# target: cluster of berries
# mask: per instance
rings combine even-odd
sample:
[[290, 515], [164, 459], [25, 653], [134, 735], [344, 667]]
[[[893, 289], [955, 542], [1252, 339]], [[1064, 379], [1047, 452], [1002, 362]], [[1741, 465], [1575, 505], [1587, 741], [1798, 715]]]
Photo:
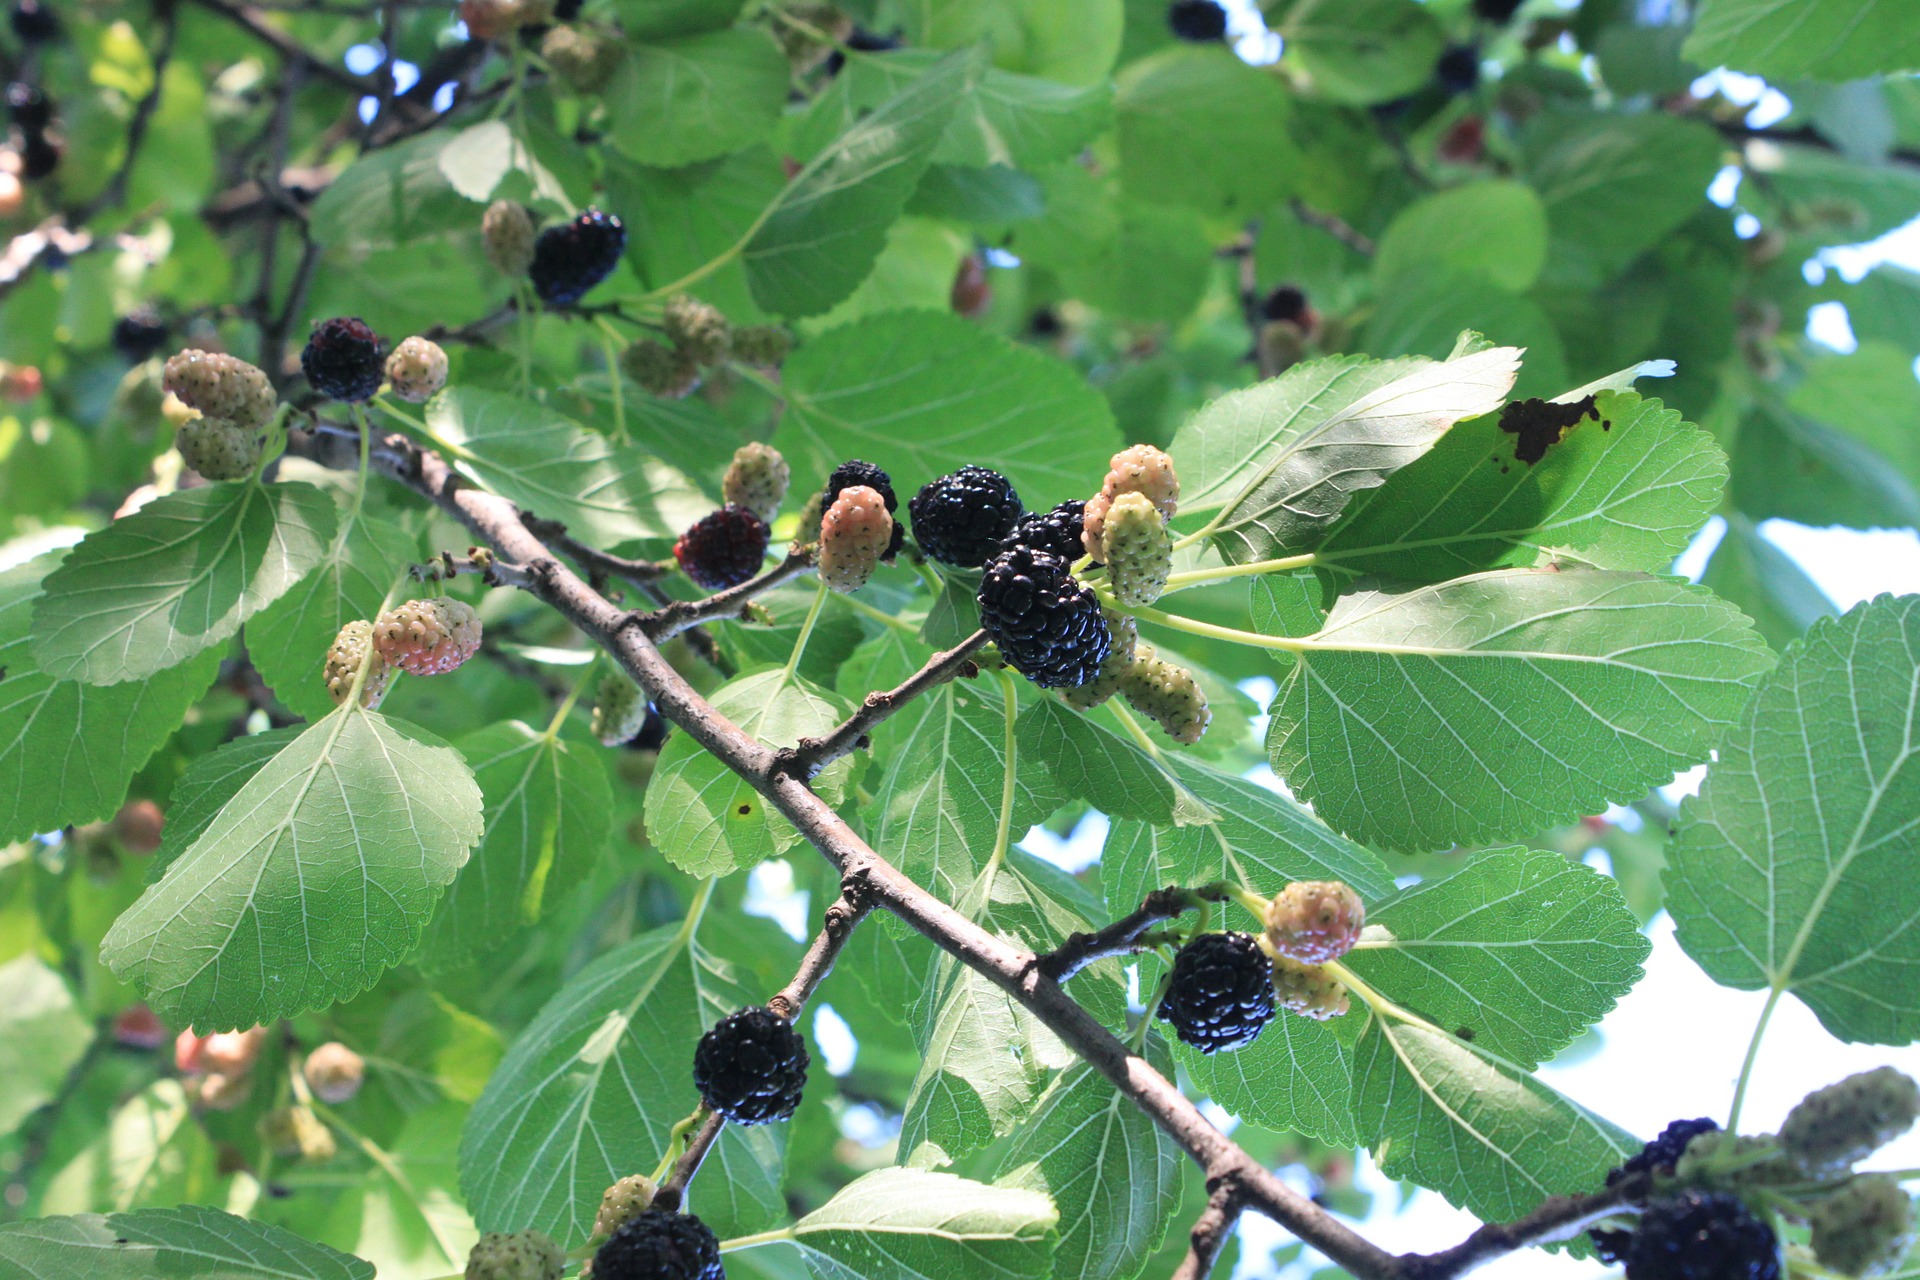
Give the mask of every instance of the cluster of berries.
[[791, 335], [780, 326], [749, 326], [735, 329], [717, 307], [682, 293], [667, 300], [661, 323], [666, 342], [647, 339], [630, 344], [619, 357], [622, 371], [652, 395], [678, 400], [700, 387], [704, 371], [734, 360], [766, 368], [777, 367], [791, 351]]
[[381, 339], [358, 317], [336, 317], [315, 324], [301, 355], [302, 370], [314, 391], [330, 399], [352, 403], [368, 401], [378, 392], [383, 380], [389, 382], [398, 398], [421, 404], [446, 385], [449, 361], [443, 349], [427, 338], [416, 336], [407, 338], [388, 354]]
[[424, 677], [451, 672], [468, 660], [480, 647], [484, 627], [474, 609], [466, 603], [442, 597], [411, 601], [383, 612], [374, 621], [356, 620], [342, 626], [326, 655], [323, 677], [331, 699], [339, 706], [350, 696], [356, 679], [361, 679], [360, 706], [370, 711], [379, 707], [397, 670]]
[[613, 273], [626, 249], [627, 233], [620, 217], [591, 207], [565, 222], [537, 231], [531, 211], [515, 201], [499, 200], [490, 205], [481, 218], [483, 247], [490, 264], [512, 278], [527, 277], [540, 300], [552, 307], [570, 306]]
[[164, 368], [162, 386], [184, 409], [192, 411], [177, 426], [175, 444], [187, 466], [212, 481], [235, 480], [251, 475], [264, 454], [264, 429], [277, 410], [278, 398], [266, 374], [252, 364], [223, 353], [188, 348], [170, 358]]
[[1786, 1273], [1774, 1215], [1807, 1223], [1812, 1258], [1826, 1273], [1856, 1276], [1875, 1274], [1903, 1256], [1912, 1238], [1912, 1203], [1894, 1176], [1854, 1173], [1853, 1166], [1920, 1120], [1920, 1085], [1889, 1066], [1853, 1076], [1808, 1095], [1789, 1114], [1778, 1135], [1726, 1134], [1710, 1119], [1677, 1120], [1606, 1178], [1610, 1188], [1641, 1179], [1652, 1189], [1644, 1210], [1629, 1228], [1597, 1228], [1590, 1235], [1603, 1261], [1625, 1263], [1628, 1280], [1774, 1280]]
[[1348, 1012], [1346, 988], [1326, 965], [1348, 953], [1358, 940], [1365, 921], [1364, 905], [1355, 891], [1341, 881], [1290, 883], [1264, 907], [1262, 936], [1238, 932], [1201, 933], [1179, 951], [1156, 1015], [1171, 1024], [1178, 1038], [1207, 1055], [1251, 1044], [1280, 1009], [1322, 1021]]

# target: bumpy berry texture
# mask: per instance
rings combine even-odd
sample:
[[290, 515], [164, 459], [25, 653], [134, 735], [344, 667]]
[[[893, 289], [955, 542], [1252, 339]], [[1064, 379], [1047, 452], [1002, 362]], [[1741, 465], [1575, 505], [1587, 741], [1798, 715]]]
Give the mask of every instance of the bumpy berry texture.
[[611, 274], [618, 264], [626, 246], [626, 228], [619, 217], [591, 207], [570, 221], [543, 231], [536, 240], [529, 275], [538, 296], [549, 305], [562, 306], [574, 303]]
[[791, 1023], [765, 1006], [751, 1006], [728, 1016], [705, 1033], [696, 1047], [693, 1067], [694, 1081], [704, 1102], [717, 1113], [741, 1125], [758, 1125], [791, 1117], [801, 1100], [810, 1059], [803, 1040]]
[[1107, 566], [1110, 585], [1116, 600], [1126, 608], [1148, 607], [1160, 598], [1170, 574], [1172, 561], [1172, 538], [1159, 511], [1143, 493], [1124, 493], [1113, 501], [1104, 524], [1103, 559]]
[[593, 1280], [725, 1280], [718, 1240], [712, 1231], [695, 1215], [650, 1209], [638, 1214], [600, 1247], [593, 1259]]
[[920, 546], [932, 559], [960, 567], [978, 567], [994, 554], [1024, 512], [1023, 504], [1006, 477], [985, 467], [967, 465], [922, 487], [909, 503], [913, 535]]
[[185, 405], [205, 415], [250, 427], [263, 426], [273, 415], [278, 402], [270, 382], [260, 369], [234, 356], [189, 348], [168, 359], [163, 374], [163, 387]]
[[489, 262], [505, 275], [516, 278], [527, 273], [533, 261], [536, 230], [531, 214], [525, 206], [517, 202], [503, 199], [493, 202], [483, 214], [482, 227], [483, 250]]
[[650, 339], [642, 339], [631, 344], [621, 353], [620, 362], [623, 372], [652, 395], [666, 399], [682, 399], [701, 386], [701, 373], [698, 364], [678, 349]]
[[1876, 1273], [1901, 1258], [1912, 1241], [1912, 1202], [1897, 1180], [1887, 1175], [1865, 1175], [1854, 1178], [1810, 1212], [1812, 1249], [1819, 1264], [1852, 1277]]
[[978, 595], [981, 623], [1007, 663], [1043, 688], [1072, 688], [1093, 681], [1111, 651], [1112, 640], [1096, 597], [1087, 587], [1072, 578], [1067, 560], [1022, 546], [995, 555], [987, 564]]
[[707, 515], [690, 527], [675, 544], [674, 555], [681, 568], [695, 584], [710, 591], [725, 589], [747, 581], [758, 572], [765, 556], [770, 536], [769, 525], [757, 515], [743, 507], [727, 505]]
[[486, 1233], [473, 1245], [465, 1270], [466, 1280], [561, 1280], [567, 1256], [558, 1244], [542, 1233], [530, 1230], [512, 1234]]
[[1226, 33], [1228, 16], [1224, 8], [1214, 0], [1173, 0], [1167, 11], [1168, 24], [1174, 35], [1181, 40], [1196, 42], [1222, 41]]
[[[374, 623], [364, 620], [357, 620], [344, 624], [327, 652], [324, 670], [325, 685], [335, 705], [342, 705], [349, 695], [354, 679], [373, 643]], [[361, 692], [361, 707], [370, 710], [377, 708], [384, 698], [393, 678], [394, 669], [377, 650], [373, 654]]]
[[1365, 921], [1364, 903], [1351, 887], [1340, 881], [1291, 882], [1269, 902], [1264, 922], [1267, 939], [1276, 952], [1304, 964], [1320, 964], [1346, 956], [1358, 940]]
[[1345, 986], [1323, 966], [1302, 964], [1284, 956], [1276, 956], [1271, 963], [1271, 980], [1279, 1008], [1321, 1022], [1349, 1012], [1350, 1002]]
[[1204, 692], [1188, 669], [1159, 658], [1151, 645], [1142, 643], [1137, 646], [1135, 660], [1122, 675], [1119, 692], [1134, 709], [1151, 719], [1175, 741], [1190, 745], [1199, 741], [1210, 723], [1211, 711]]
[[364, 1083], [365, 1067], [364, 1059], [359, 1054], [337, 1041], [330, 1041], [319, 1046], [307, 1055], [302, 1065], [303, 1077], [314, 1095], [323, 1102], [333, 1105], [345, 1103], [356, 1096]]
[[1275, 1013], [1275, 997], [1269, 977], [1269, 962], [1252, 935], [1237, 932], [1203, 933], [1185, 945], [1176, 956], [1166, 993], [1159, 1006], [1158, 1017], [1172, 1024], [1178, 1039], [1208, 1055], [1241, 1047], [1254, 1041]]
[[374, 643], [380, 655], [393, 665], [419, 677], [452, 672], [475, 654], [481, 644], [483, 625], [470, 605], [444, 597], [411, 601], [382, 613], [374, 622]]
[[1021, 545], [1050, 553], [1072, 562], [1077, 561], [1084, 553], [1082, 538], [1085, 501], [1071, 500], [1043, 512], [1028, 512], [1019, 519], [1002, 543], [1002, 550]]
[[791, 352], [793, 344], [792, 334], [783, 327], [770, 325], [740, 327], [734, 330], [732, 340], [733, 357], [742, 362], [764, 368], [778, 367]]
[[[895, 515], [894, 531], [888, 547], [881, 559], [890, 564], [902, 547], [904, 539], [904, 528], [897, 516], [898, 502], [889, 474], [876, 465], [857, 459], [842, 462], [830, 475], [822, 497], [821, 513], [836, 500], [845, 488], [855, 485], [863, 485], [881, 493], [888, 514]], [[803, 520], [803, 528], [809, 527], [812, 522]]]
[[593, 94], [603, 89], [624, 58], [624, 44], [617, 36], [589, 27], [556, 26], [547, 32], [541, 42], [541, 55], [564, 83], [576, 93]]
[[1920, 1113], [1920, 1089], [1913, 1080], [1891, 1067], [1860, 1073], [1808, 1095], [1789, 1112], [1780, 1132], [1780, 1143], [1787, 1157], [1806, 1170], [1820, 1172], [1847, 1167], [1911, 1128]]
[[387, 358], [385, 365], [386, 375], [396, 397], [412, 403], [423, 403], [445, 386], [448, 374], [448, 357], [439, 345], [424, 337], [410, 336], [400, 343]]
[[112, 334], [112, 341], [116, 350], [124, 359], [136, 364], [146, 361], [164, 349], [168, 336], [168, 327], [154, 310], [142, 307], [117, 319]]
[[[1712, 1129], [1695, 1135], [1685, 1146], [1684, 1152], [1673, 1163], [1673, 1176], [1690, 1185], [1718, 1185], [1723, 1186], [1764, 1185], [1797, 1180], [1804, 1176], [1793, 1170], [1781, 1153], [1777, 1141], [1770, 1135], [1740, 1135]], [[1668, 1131], [1691, 1122], [1673, 1122]], [[1615, 1174], [1609, 1174], [1609, 1186], [1617, 1180]], [[1662, 1143], [1666, 1136], [1664, 1132], [1655, 1144]]]
[[632, 740], [644, 726], [649, 706], [645, 693], [627, 676], [614, 671], [603, 677], [598, 685], [596, 700], [591, 713], [591, 731], [599, 742], [608, 747], [620, 746]]
[[175, 444], [187, 466], [210, 481], [239, 480], [251, 475], [261, 458], [265, 444], [259, 430], [212, 417], [200, 417], [187, 422], [176, 431]]
[[789, 464], [775, 448], [760, 442], [751, 442], [737, 448], [723, 478], [723, 500], [726, 504], [744, 507], [771, 524], [784, 501], [790, 485], [791, 475]]
[[833, 592], [850, 593], [867, 584], [891, 541], [894, 523], [879, 492], [866, 486], [851, 486], [843, 490], [826, 511], [821, 521], [818, 560], [820, 578]]
[[1104, 528], [1108, 512], [1114, 500], [1123, 493], [1142, 493], [1152, 501], [1166, 520], [1171, 521], [1177, 510], [1179, 483], [1170, 456], [1152, 446], [1140, 443], [1114, 455], [1100, 492], [1087, 502], [1083, 518], [1083, 543], [1085, 550], [1097, 560], [1103, 559]]
[[727, 359], [731, 348], [731, 327], [725, 315], [717, 307], [686, 294], [680, 294], [669, 299], [664, 308], [663, 326], [668, 338], [678, 350], [700, 365], [714, 365]]
[[337, 317], [320, 322], [315, 326], [301, 355], [301, 366], [310, 386], [318, 393], [331, 399], [346, 402], [361, 402], [371, 399], [378, 391], [384, 376], [383, 349], [380, 339], [364, 322], [355, 317]]
[[1720, 1130], [1716, 1121], [1703, 1117], [1695, 1119], [1681, 1119], [1670, 1122], [1655, 1139], [1651, 1140], [1636, 1154], [1608, 1173], [1606, 1180], [1607, 1186], [1614, 1186], [1627, 1177], [1640, 1173], [1671, 1174], [1695, 1137]]
[[651, 1207], [658, 1188], [653, 1179], [645, 1175], [635, 1174], [620, 1179], [605, 1190], [595, 1218], [592, 1233], [595, 1238], [610, 1237]]
[[1080, 710], [1089, 710], [1104, 703], [1120, 690], [1129, 671], [1137, 659], [1138, 633], [1137, 621], [1130, 615], [1103, 609], [1103, 615], [1110, 636], [1110, 651], [1094, 678], [1085, 684], [1066, 691], [1063, 695], [1068, 704]]
[[1692, 1190], [1651, 1203], [1640, 1219], [1626, 1256], [1628, 1280], [1778, 1280], [1781, 1274], [1776, 1236], [1769, 1226], [1754, 1215], [1738, 1197], [1727, 1193]]

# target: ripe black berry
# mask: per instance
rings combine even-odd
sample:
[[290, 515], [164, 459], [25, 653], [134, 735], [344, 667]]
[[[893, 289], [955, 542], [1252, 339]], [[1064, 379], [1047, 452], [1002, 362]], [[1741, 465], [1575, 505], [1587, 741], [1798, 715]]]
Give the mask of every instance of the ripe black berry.
[[1218, 41], [1225, 37], [1228, 16], [1222, 5], [1213, 0], [1175, 0], [1167, 9], [1167, 21], [1174, 35], [1181, 40], [1200, 42]]
[[1772, 1228], [1754, 1215], [1739, 1197], [1726, 1193], [1690, 1189], [1675, 1197], [1654, 1201], [1641, 1217], [1626, 1255], [1628, 1280], [1780, 1280], [1778, 1241]]
[[591, 207], [569, 222], [544, 230], [536, 240], [529, 275], [538, 296], [551, 306], [571, 305], [611, 274], [619, 262], [626, 244], [626, 231], [621, 218]]
[[1474, 0], [1473, 7], [1475, 14], [1487, 22], [1503, 25], [1509, 22], [1525, 0]]
[[1085, 554], [1082, 537], [1085, 503], [1081, 500], [1070, 500], [1044, 512], [1029, 512], [1022, 516], [1001, 544], [1002, 549], [1023, 546], [1053, 554], [1072, 563]]
[[1043, 688], [1073, 688], [1093, 680], [1111, 649], [1111, 637], [1093, 591], [1071, 577], [1069, 560], [1024, 546], [995, 554], [987, 564], [978, 596], [981, 624], [1007, 662]]
[[637, 1214], [602, 1244], [592, 1260], [594, 1280], [725, 1280], [717, 1237], [697, 1216], [650, 1208]]
[[1293, 285], [1282, 285], [1271, 291], [1262, 302], [1261, 311], [1264, 319], [1302, 323], [1308, 309], [1308, 300], [1304, 291]]
[[1238, 1048], [1255, 1040], [1276, 1010], [1270, 962], [1252, 935], [1238, 932], [1202, 933], [1181, 949], [1175, 960], [1167, 992], [1158, 1009], [1158, 1017], [1172, 1024], [1179, 1039], [1207, 1054]]
[[52, 122], [52, 104], [38, 88], [25, 82], [15, 82], [7, 86], [6, 99], [11, 120], [24, 131], [30, 134], [42, 131]]
[[[832, 472], [827, 483], [823, 500], [823, 510], [830, 508], [845, 488], [856, 486], [866, 486], [874, 489], [881, 494], [887, 512], [891, 515], [897, 511], [898, 501], [888, 473], [872, 463], [854, 459], [842, 463]], [[889, 544], [881, 559], [891, 564], [904, 544], [904, 529], [901, 522], [896, 519]]]
[[803, 1040], [790, 1023], [766, 1006], [752, 1006], [725, 1017], [704, 1035], [697, 1046], [693, 1065], [694, 1081], [706, 1105], [729, 1120], [744, 1125], [758, 1125], [792, 1116], [801, 1099], [810, 1059]]
[[168, 327], [155, 311], [147, 307], [141, 307], [117, 319], [112, 332], [112, 343], [117, 352], [131, 363], [141, 363], [163, 350], [168, 342]]
[[1671, 1173], [1692, 1139], [1704, 1133], [1718, 1131], [1719, 1126], [1713, 1119], [1703, 1118], [1677, 1120], [1669, 1123], [1656, 1138], [1646, 1144], [1641, 1151], [1607, 1174], [1606, 1184], [1611, 1187], [1635, 1173]]
[[[901, 47], [902, 43], [900, 37], [873, 32], [856, 26], [846, 40], [846, 48], [858, 52], [885, 52]], [[845, 54], [836, 48], [824, 64], [824, 74], [829, 77], [836, 76], [845, 64]]]
[[42, 134], [28, 134], [23, 140], [21, 148], [21, 177], [29, 182], [49, 177], [59, 165], [60, 149]]
[[708, 590], [722, 590], [745, 582], [757, 573], [766, 554], [770, 536], [769, 527], [758, 515], [742, 507], [730, 505], [722, 507], [699, 520], [682, 535], [675, 545], [674, 554], [682, 569], [693, 582]]
[[1450, 93], [1463, 94], [1470, 92], [1477, 86], [1480, 75], [1480, 59], [1478, 49], [1471, 45], [1453, 45], [1444, 50], [1435, 65], [1435, 75], [1440, 85]]
[[384, 378], [384, 354], [380, 338], [358, 317], [334, 317], [315, 326], [301, 355], [302, 368], [312, 390], [333, 400], [359, 402], [371, 399], [377, 392]]
[[16, 0], [9, 13], [9, 21], [14, 34], [23, 42], [29, 44], [43, 43], [54, 40], [60, 33], [60, 23], [54, 11], [42, 0]]
[[925, 484], [909, 503], [914, 537], [924, 551], [935, 560], [961, 567], [979, 567], [994, 553], [1024, 512], [1023, 504], [1009, 481], [1002, 474], [973, 464]]

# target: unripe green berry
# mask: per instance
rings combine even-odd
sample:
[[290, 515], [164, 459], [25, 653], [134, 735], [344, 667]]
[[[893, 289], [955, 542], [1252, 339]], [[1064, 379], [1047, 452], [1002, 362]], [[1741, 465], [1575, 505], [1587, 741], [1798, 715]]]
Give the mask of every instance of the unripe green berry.
[[648, 703], [643, 691], [627, 676], [616, 671], [603, 677], [598, 687], [596, 700], [591, 717], [591, 731], [604, 746], [614, 747], [622, 745], [635, 737], [645, 723]]
[[215, 417], [199, 417], [186, 422], [176, 431], [175, 445], [187, 466], [211, 481], [239, 480], [250, 476], [258, 465], [264, 450], [264, 442], [259, 430]]
[[1895, 1178], [1881, 1173], [1857, 1176], [1810, 1210], [1811, 1244], [1819, 1264], [1850, 1276], [1872, 1275], [1900, 1259], [1912, 1241], [1912, 1207], [1910, 1199]]
[[410, 336], [400, 343], [387, 357], [384, 369], [395, 396], [412, 403], [423, 403], [445, 386], [448, 373], [448, 357], [439, 345], [424, 337]]
[[716, 307], [690, 295], [682, 294], [670, 298], [664, 308], [663, 325], [668, 339], [686, 358], [701, 366], [710, 366], [726, 361], [731, 349], [731, 327], [725, 315]]
[[488, 261], [498, 270], [507, 276], [517, 278], [527, 274], [533, 259], [536, 230], [530, 211], [517, 202], [503, 199], [493, 202], [483, 214], [482, 223], [483, 248]]
[[367, 710], [377, 709], [391, 684], [395, 670], [377, 650], [373, 651], [374, 624], [366, 619], [346, 623], [338, 633], [326, 656], [324, 678], [329, 694], [336, 706], [345, 702], [363, 662], [371, 661], [361, 692], [360, 705]]
[[1920, 1113], [1920, 1085], [1892, 1067], [1856, 1074], [1807, 1096], [1788, 1114], [1780, 1133], [1781, 1146], [1790, 1159], [1806, 1170], [1818, 1172], [1847, 1167], [1911, 1128]]
[[566, 1263], [566, 1255], [559, 1245], [541, 1232], [530, 1230], [513, 1234], [488, 1233], [481, 1236], [472, 1249], [465, 1270], [466, 1280], [560, 1280]]
[[1103, 614], [1111, 639], [1111, 647], [1095, 678], [1086, 684], [1064, 691], [1063, 699], [1078, 710], [1089, 710], [1104, 703], [1120, 690], [1127, 674], [1135, 663], [1138, 640], [1138, 622], [1130, 615], [1103, 608]]
[[699, 366], [682, 352], [657, 341], [643, 339], [629, 345], [621, 355], [620, 364], [623, 371], [646, 391], [661, 398], [672, 399], [684, 398], [700, 385]]
[[542, 39], [540, 53], [559, 78], [577, 94], [600, 93], [624, 59], [625, 47], [618, 34], [586, 26], [562, 26], [551, 28]]
[[793, 344], [792, 334], [783, 327], [771, 325], [742, 327], [735, 329], [732, 336], [732, 354], [735, 359], [761, 368], [777, 368], [791, 352]]
[[749, 509], [770, 525], [776, 517], [790, 485], [790, 466], [777, 449], [760, 442], [751, 442], [737, 448], [723, 478], [723, 502]]
[[1176, 741], [1190, 745], [1199, 740], [1210, 722], [1210, 712], [1205, 695], [1189, 670], [1159, 659], [1153, 647], [1143, 642], [1137, 646], [1135, 662], [1123, 676], [1120, 691], [1131, 706], [1153, 720]]
[[657, 1186], [652, 1179], [644, 1175], [636, 1174], [621, 1179], [606, 1189], [595, 1219], [592, 1234], [596, 1239], [611, 1236], [635, 1217], [650, 1208], [657, 1192]]
[[1279, 1008], [1321, 1022], [1349, 1012], [1350, 1002], [1346, 988], [1333, 974], [1322, 966], [1302, 964], [1282, 955], [1273, 959], [1273, 983]]
[[1140, 493], [1125, 493], [1116, 497], [1109, 507], [1104, 528], [1102, 557], [1108, 568], [1109, 581], [1115, 598], [1125, 608], [1152, 606], [1164, 590], [1172, 567], [1172, 540], [1164, 519], [1149, 497]]
[[220, 419], [248, 428], [264, 426], [272, 416], [279, 401], [265, 373], [249, 363], [227, 354], [188, 348], [167, 360], [162, 385], [180, 401], [210, 418]]

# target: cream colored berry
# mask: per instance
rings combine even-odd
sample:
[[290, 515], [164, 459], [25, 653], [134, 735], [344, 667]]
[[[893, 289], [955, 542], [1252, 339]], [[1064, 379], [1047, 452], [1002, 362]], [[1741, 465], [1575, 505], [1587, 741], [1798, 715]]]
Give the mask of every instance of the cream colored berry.
[[599, 684], [591, 718], [591, 731], [604, 746], [617, 747], [633, 739], [645, 724], [648, 708], [648, 701], [642, 690], [627, 676], [614, 671], [603, 677]]
[[532, 263], [536, 231], [530, 212], [518, 202], [503, 199], [493, 202], [483, 214], [482, 223], [483, 248], [488, 261], [499, 271], [511, 277], [525, 276]]
[[893, 521], [880, 492], [866, 485], [855, 485], [844, 488], [822, 517], [819, 559], [820, 579], [832, 590], [848, 594], [867, 584], [892, 538]]
[[1349, 1012], [1350, 1002], [1346, 988], [1333, 974], [1319, 966], [1302, 964], [1280, 955], [1273, 961], [1273, 983], [1279, 1008], [1322, 1022]]
[[459, 667], [479, 649], [483, 627], [475, 611], [466, 603], [444, 598], [412, 601], [382, 613], [373, 625], [375, 648], [388, 662], [414, 675], [425, 676], [447, 673]]
[[541, 55], [562, 81], [577, 94], [596, 94], [604, 88], [623, 59], [626, 47], [618, 35], [589, 26], [561, 26], [551, 28], [541, 41]]
[[788, 491], [790, 483], [790, 466], [778, 450], [764, 443], [751, 442], [737, 448], [723, 478], [723, 503], [747, 508], [769, 524], [773, 522]]
[[400, 343], [387, 357], [385, 371], [395, 395], [408, 402], [423, 403], [445, 386], [448, 374], [448, 359], [446, 353], [437, 343], [420, 336], [410, 336]]
[[731, 328], [725, 315], [716, 307], [685, 293], [670, 298], [664, 307], [663, 326], [669, 341], [688, 359], [701, 366], [710, 366], [727, 360], [731, 347]]
[[1085, 550], [1097, 560], [1103, 560], [1104, 532], [1109, 510], [1114, 500], [1124, 493], [1142, 493], [1158, 508], [1164, 520], [1170, 521], [1176, 512], [1179, 493], [1179, 483], [1170, 456], [1150, 445], [1138, 444], [1114, 455], [1100, 492], [1087, 502], [1083, 518]]
[[1122, 677], [1120, 692], [1134, 708], [1155, 721], [1169, 736], [1184, 744], [1196, 743], [1203, 735], [1210, 722], [1210, 710], [1204, 692], [1188, 669], [1159, 659], [1152, 645], [1142, 642], [1137, 647], [1135, 660]]
[[1105, 518], [1102, 559], [1107, 566], [1110, 585], [1116, 600], [1126, 608], [1151, 606], [1164, 591], [1172, 566], [1172, 539], [1160, 511], [1146, 495], [1132, 491], [1115, 496]]
[[700, 367], [682, 351], [651, 339], [643, 339], [628, 346], [619, 358], [622, 370], [639, 385], [653, 395], [667, 399], [680, 399], [692, 393], [701, 383]]
[[1089, 710], [1104, 703], [1120, 690], [1137, 657], [1138, 629], [1136, 620], [1130, 615], [1108, 609], [1103, 612], [1111, 640], [1109, 655], [1103, 662], [1095, 678], [1087, 684], [1065, 691], [1063, 697], [1068, 704], [1080, 710]]
[[307, 1055], [302, 1065], [304, 1079], [316, 1098], [328, 1104], [344, 1103], [355, 1097], [364, 1083], [365, 1065], [363, 1057], [339, 1041], [330, 1041], [319, 1046]]
[[277, 1155], [287, 1159], [299, 1159], [317, 1162], [330, 1159], [337, 1154], [337, 1145], [331, 1132], [307, 1106], [287, 1106], [276, 1108], [260, 1118], [256, 1131]]
[[185, 421], [176, 431], [175, 446], [188, 467], [212, 482], [244, 479], [254, 472], [264, 452], [264, 440], [259, 430], [216, 417], [202, 416]]
[[163, 386], [183, 403], [208, 417], [222, 419], [246, 428], [258, 428], [269, 422], [279, 402], [270, 382], [262, 370], [231, 355], [188, 348], [167, 360], [163, 376]]
[[511, 1234], [489, 1233], [482, 1235], [472, 1248], [465, 1270], [465, 1280], [560, 1280], [566, 1264], [565, 1250], [540, 1231], [530, 1230]]
[[606, 1237], [612, 1235], [633, 1218], [650, 1207], [657, 1192], [657, 1187], [653, 1180], [645, 1175], [635, 1174], [621, 1179], [605, 1190], [595, 1220], [592, 1233], [594, 1237]]
[[1265, 915], [1265, 932], [1270, 945], [1281, 955], [1304, 964], [1319, 964], [1345, 956], [1357, 942], [1365, 922], [1365, 904], [1351, 887], [1340, 881], [1291, 882], [1269, 902]]
[[323, 677], [329, 694], [336, 706], [345, 703], [361, 665], [370, 658], [371, 663], [362, 686], [360, 705], [367, 710], [377, 709], [391, 685], [394, 669], [378, 651], [371, 651], [375, 624], [365, 620], [355, 620], [344, 625], [328, 650]]

